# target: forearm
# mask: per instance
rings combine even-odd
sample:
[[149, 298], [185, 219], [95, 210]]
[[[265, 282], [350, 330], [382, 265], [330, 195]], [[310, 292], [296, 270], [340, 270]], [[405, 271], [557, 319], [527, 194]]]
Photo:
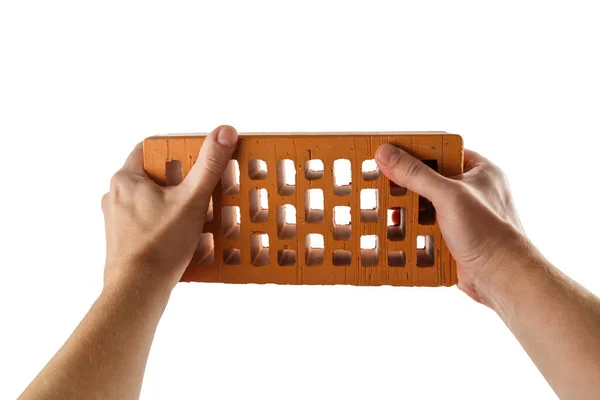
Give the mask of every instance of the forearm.
[[596, 399], [600, 394], [600, 299], [560, 272], [531, 247], [528, 253], [515, 252], [513, 256], [516, 261], [499, 270], [494, 277], [494, 284], [489, 286], [490, 305], [499, 315], [514, 334], [557, 394], [562, 399]]
[[168, 291], [139, 283], [105, 289], [69, 339], [22, 395], [21, 399], [62, 399], [99, 398], [138, 399], [147, 358], [156, 327], [168, 300]]

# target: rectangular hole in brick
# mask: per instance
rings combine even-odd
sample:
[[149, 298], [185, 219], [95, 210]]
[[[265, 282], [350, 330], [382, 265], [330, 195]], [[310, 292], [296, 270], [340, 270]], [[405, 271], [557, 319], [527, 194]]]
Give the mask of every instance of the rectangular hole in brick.
[[198, 264], [214, 264], [214, 239], [212, 233], [202, 233], [195, 251], [194, 258]]
[[267, 175], [267, 165], [265, 161], [258, 159], [249, 160], [248, 170], [250, 179], [255, 180], [262, 180], [266, 179]]
[[[419, 200], [418, 207], [419, 205], [418, 220], [419, 225], [431, 225], [435, 224], [436, 218], [436, 214], [435, 209], [432, 203], [427, 199], [419, 195]], [[423, 163], [434, 170], [434, 171], [438, 172], [438, 164], [437, 160], [423, 160]]]
[[435, 224], [436, 218], [436, 214], [435, 209], [431, 201], [419, 195], [419, 202], [418, 223], [421, 225], [431, 225]]
[[434, 241], [434, 237], [430, 235], [423, 236], [423, 235], [417, 236], [417, 267], [430, 267], [434, 265], [434, 258], [435, 250]]
[[387, 210], [387, 232], [388, 240], [393, 241], [400, 241], [405, 239], [406, 233], [406, 209], [399, 207], [394, 207]]
[[434, 171], [439, 172], [438, 165], [438, 161], [435, 159], [429, 159], [427, 160], [423, 160], [422, 162], [434, 170]]
[[369, 159], [371, 160], [367, 160], [363, 161], [362, 166], [362, 173], [363, 179], [368, 181], [375, 180], [380, 177], [380, 171], [375, 160], [373, 159]]
[[323, 222], [324, 218], [324, 195], [322, 189], [309, 189], [305, 191], [305, 221], [309, 223], [316, 223]]
[[296, 235], [296, 209], [293, 205], [289, 204], [285, 204], [277, 207], [277, 216], [278, 238], [281, 239], [293, 239]]
[[333, 234], [334, 240], [349, 240], [351, 237], [351, 208], [347, 206], [335, 206], [333, 209]]
[[240, 238], [240, 229], [241, 219], [240, 208], [237, 206], [223, 206], [222, 209], [222, 222], [223, 236], [227, 238], [234, 239]]
[[169, 186], [178, 185], [183, 179], [183, 173], [182, 164], [180, 160], [174, 160], [166, 162], [166, 185]]
[[296, 263], [296, 251], [291, 249], [283, 249], [278, 251], [278, 264], [281, 266], [294, 266]]
[[289, 159], [285, 159], [277, 161], [277, 178], [278, 194], [284, 196], [292, 195], [295, 191], [296, 179], [296, 173], [295, 166], [293, 161]]
[[338, 196], [343, 196], [351, 194], [352, 173], [351, 164], [350, 160], [346, 159], [338, 159], [334, 161], [333, 166], [334, 190], [334, 194]]
[[398, 185], [392, 181], [390, 181], [390, 195], [393, 196], [405, 196], [407, 193], [407, 188]]
[[378, 189], [362, 189], [360, 193], [360, 208], [361, 222], [377, 222], [379, 218], [378, 197]]
[[364, 266], [374, 266], [378, 265], [379, 261], [378, 250], [378, 239], [377, 235], [362, 235], [360, 239], [361, 264]]
[[334, 266], [347, 266], [351, 265], [352, 254], [350, 251], [346, 250], [336, 250], [333, 252], [332, 261]]
[[250, 218], [252, 222], [266, 222], [268, 219], [268, 194], [267, 190], [263, 188], [259, 189], [254, 188], [250, 192]]
[[269, 239], [268, 234], [264, 233], [257, 233], [252, 233], [250, 242], [251, 250], [251, 259], [252, 265], [257, 266], [267, 265], [270, 264], [269, 247]]
[[224, 172], [222, 176], [222, 190], [223, 194], [238, 194], [240, 191], [240, 172], [238, 160], [232, 159], [229, 163]]
[[404, 251], [390, 251], [388, 254], [388, 265], [391, 267], [404, 267], [406, 264], [406, 259]]
[[322, 178], [324, 174], [324, 165], [322, 160], [318, 159], [314, 159], [306, 161], [305, 166], [305, 175], [306, 179], [310, 180], [314, 180]]
[[315, 234], [314, 233], [306, 235], [306, 266], [319, 266], [323, 265], [324, 257], [324, 238], [322, 234]]
[[224, 264], [229, 265], [240, 265], [241, 263], [241, 253], [240, 249], [234, 248], [228, 248], [223, 250], [223, 260]]

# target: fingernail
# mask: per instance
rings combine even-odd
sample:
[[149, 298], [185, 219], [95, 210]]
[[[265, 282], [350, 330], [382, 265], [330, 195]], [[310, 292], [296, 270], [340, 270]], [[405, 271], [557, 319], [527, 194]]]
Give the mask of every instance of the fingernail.
[[384, 144], [378, 148], [377, 152], [376, 157], [379, 162], [384, 165], [391, 165], [396, 163], [399, 159], [400, 153], [399, 149], [395, 146], [388, 144]]
[[237, 139], [238, 135], [236, 130], [232, 127], [228, 126], [222, 126], [217, 133], [217, 139], [220, 144], [227, 147], [233, 147], [237, 143]]

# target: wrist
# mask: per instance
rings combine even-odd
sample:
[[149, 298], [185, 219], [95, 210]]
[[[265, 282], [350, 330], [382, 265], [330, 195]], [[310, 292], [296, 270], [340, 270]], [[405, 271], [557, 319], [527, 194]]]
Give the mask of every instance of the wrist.
[[119, 296], [133, 294], [137, 300], [164, 308], [176, 283], [172, 277], [165, 276], [158, 272], [165, 270], [146, 262], [121, 261], [123, 262], [107, 262], [105, 269], [104, 283], [102, 295], [111, 296]]
[[503, 244], [502, 248], [491, 257], [484, 269], [485, 273], [481, 274], [475, 282], [474, 285], [482, 303], [500, 314], [506, 313], [510, 307], [510, 302], [515, 296], [515, 292], [520, 290], [520, 283], [528, 280], [534, 274], [543, 269], [546, 263], [545, 259], [527, 238], [519, 232], [510, 238]]

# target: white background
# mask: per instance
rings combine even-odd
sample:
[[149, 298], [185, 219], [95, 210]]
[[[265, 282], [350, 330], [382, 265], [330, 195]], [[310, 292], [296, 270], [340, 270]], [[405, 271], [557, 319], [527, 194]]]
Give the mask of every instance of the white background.
[[[391, 2], [263, 1], [164, 2], [10, 1], [0, 2], [0, 163], [2, 173], [0, 220], [0, 399], [16, 398], [68, 336], [101, 290], [105, 237], [100, 202], [110, 178], [136, 143], [149, 135], [173, 132], [206, 132], [225, 122], [245, 131], [445, 130], [463, 135], [466, 146], [488, 156], [508, 173], [522, 220], [531, 239], [554, 264], [595, 293], [600, 293], [597, 232], [600, 65], [598, 60], [599, 16], [592, 1], [447, 1]], [[157, 333], [148, 364], [142, 399], [316, 398], [551, 399], [555, 395], [495, 313], [475, 303], [457, 289], [249, 286], [182, 284], [176, 287]]]

